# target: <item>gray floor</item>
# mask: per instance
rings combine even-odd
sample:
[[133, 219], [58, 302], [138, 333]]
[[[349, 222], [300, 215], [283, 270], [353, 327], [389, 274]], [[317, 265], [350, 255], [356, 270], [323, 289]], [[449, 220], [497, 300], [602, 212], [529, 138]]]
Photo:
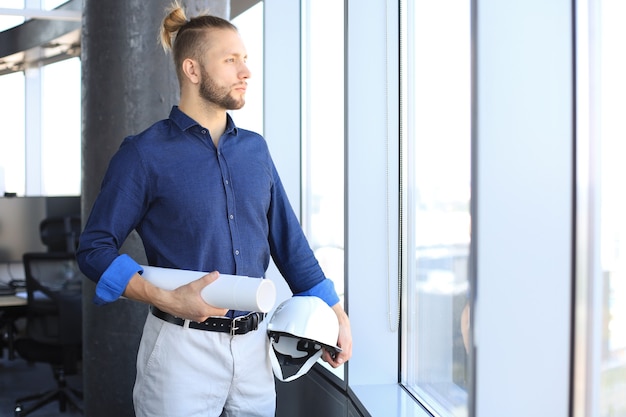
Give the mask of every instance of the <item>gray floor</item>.
[[[20, 397], [43, 392], [56, 386], [51, 367], [46, 364], [30, 364], [18, 357], [12, 361], [8, 359], [7, 351], [5, 349], [0, 356], [0, 417], [14, 417], [15, 399]], [[83, 415], [69, 407], [63, 414], [59, 410], [59, 406], [58, 402], [53, 402], [33, 412], [28, 416], [37, 417], [71, 417]], [[67, 376], [68, 385], [80, 389], [82, 384], [80, 376]], [[26, 407], [28, 403], [23, 404]]]

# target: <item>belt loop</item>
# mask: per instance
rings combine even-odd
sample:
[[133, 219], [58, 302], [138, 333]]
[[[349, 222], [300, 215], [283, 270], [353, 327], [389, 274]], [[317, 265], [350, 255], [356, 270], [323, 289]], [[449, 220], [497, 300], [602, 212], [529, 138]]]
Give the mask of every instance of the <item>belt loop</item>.
[[183, 328], [185, 329], [189, 329], [190, 320], [189, 319], [185, 319], [184, 321]]
[[251, 314], [252, 324], [249, 330], [257, 330], [258, 328], [259, 321], [259, 317], [257, 313], [253, 313]]

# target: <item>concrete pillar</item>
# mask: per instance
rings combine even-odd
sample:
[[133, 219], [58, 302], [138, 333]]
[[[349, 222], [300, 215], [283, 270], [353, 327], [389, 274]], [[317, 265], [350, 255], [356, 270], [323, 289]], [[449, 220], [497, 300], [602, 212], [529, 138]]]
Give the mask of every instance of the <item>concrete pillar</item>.
[[[88, 217], [110, 159], [125, 136], [140, 132], [155, 122], [168, 116], [171, 106], [178, 102], [178, 85], [170, 54], [165, 54], [157, 40], [165, 8], [170, 5], [171, 0], [84, 0], [84, 13], [82, 31], [82, 115], [83, 119], [82, 142], [82, 213], [84, 220]], [[85, 399], [85, 414], [91, 417], [134, 416], [132, 401], [132, 389], [135, 377], [136, 354], [147, 309], [145, 305], [124, 299], [103, 307], [97, 307], [92, 302], [95, 285], [89, 282], [84, 287], [84, 356], [83, 367]], [[186, 0], [184, 3], [190, 17], [206, 10], [222, 17], [229, 17], [229, 0]], [[121, 249], [140, 262], [146, 262], [141, 240], [133, 233]]]

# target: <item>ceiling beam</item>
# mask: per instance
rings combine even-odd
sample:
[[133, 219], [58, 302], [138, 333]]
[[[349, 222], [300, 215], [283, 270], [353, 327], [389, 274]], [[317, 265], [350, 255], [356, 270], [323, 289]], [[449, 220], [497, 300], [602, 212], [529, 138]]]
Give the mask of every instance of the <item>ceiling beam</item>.
[[[80, 33], [81, 21], [53, 20], [31, 19], [18, 26], [0, 32], [0, 60], [9, 56], [26, 51], [32, 48], [48, 44], [55, 40], [79, 29]], [[70, 0], [53, 11], [77, 13], [82, 14], [82, 0]]]

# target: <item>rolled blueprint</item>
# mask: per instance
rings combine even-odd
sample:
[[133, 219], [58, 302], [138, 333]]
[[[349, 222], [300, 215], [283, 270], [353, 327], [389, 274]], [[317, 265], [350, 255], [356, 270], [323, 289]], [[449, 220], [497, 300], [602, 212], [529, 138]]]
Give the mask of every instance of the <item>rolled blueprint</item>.
[[[220, 274], [219, 278], [201, 290], [201, 295], [205, 302], [215, 307], [245, 311], [269, 312], [273, 308], [276, 297], [276, 291], [273, 281], [266, 279], [235, 275]], [[204, 276], [207, 272], [194, 271], [147, 266], [141, 265], [144, 270], [142, 275], [145, 279], [161, 289], [172, 290]]]

